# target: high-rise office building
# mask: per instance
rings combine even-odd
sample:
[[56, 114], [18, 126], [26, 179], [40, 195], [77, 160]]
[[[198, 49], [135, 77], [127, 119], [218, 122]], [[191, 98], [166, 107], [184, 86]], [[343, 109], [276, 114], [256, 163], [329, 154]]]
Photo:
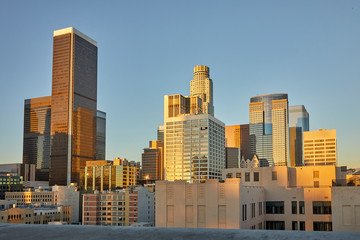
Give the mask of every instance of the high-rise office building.
[[53, 66], [52, 87], [51, 110], [51, 150], [50, 157], [51, 161], [50, 172], [50, 185], [67, 185], [73, 182], [79, 184], [80, 172], [80, 168], [84, 168], [86, 161], [95, 159], [96, 149], [96, 124], [97, 102], [97, 43], [90, 38], [74, 28], [70, 27], [65, 29], [58, 30], [54, 32], [53, 45]]
[[314, 165], [337, 165], [337, 150], [336, 131], [335, 129], [331, 130], [321, 129], [317, 131], [311, 131], [303, 132], [303, 144], [304, 162], [305, 166]]
[[106, 148], [106, 113], [102, 111], [97, 110], [96, 125], [96, 160], [102, 160], [106, 159], [105, 156]]
[[24, 109], [23, 151], [23, 164], [34, 164], [36, 167], [35, 179], [38, 181], [49, 181], [50, 153], [50, 133], [51, 111], [51, 96], [35, 98], [25, 100]]
[[165, 142], [164, 141], [164, 127], [163, 125], [159, 125], [157, 131], [157, 141]]
[[250, 155], [249, 136], [249, 124], [244, 124], [240, 125], [225, 126], [225, 131], [226, 147], [236, 148], [240, 148], [241, 156], [245, 158], [246, 159], [250, 159], [253, 157]]
[[250, 133], [249, 140], [250, 138], [250, 155], [257, 155], [260, 162], [260, 166], [286, 166], [288, 161], [288, 94], [267, 94], [265, 95], [255, 96], [250, 99], [249, 109]]
[[161, 141], [150, 141], [149, 144], [149, 148], [145, 148], [143, 153], [142, 156], [142, 173], [143, 179], [148, 180], [163, 180], [164, 178], [164, 143]]
[[193, 79], [190, 83], [190, 96], [198, 96], [201, 100], [201, 105], [202, 113], [206, 113], [211, 115], [214, 116], [213, 95], [213, 83], [211, 78], [210, 80], [210, 71], [209, 67], [201, 65], [199, 65], [194, 68], [194, 72]]
[[165, 95], [164, 100], [164, 117], [165, 179], [170, 181], [179, 180], [185, 180], [191, 182], [203, 182], [207, 179], [220, 178], [221, 174], [221, 169], [225, 168], [225, 124], [213, 117], [212, 88], [212, 82], [209, 76], [209, 68], [205, 66], [196, 66], [194, 69], [194, 80], [191, 81], [191, 93], [189, 97], [180, 95]]
[[303, 148], [302, 143], [303, 143], [302, 136], [304, 131], [309, 131], [309, 115], [306, 109], [302, 104], [297, 106], [290, 106], [289, 109], [289, 146], [290, 154], [289, 152], [290, 160], [290, 167], [301, 166], [303, 165], [303, 156], [302, 152]]

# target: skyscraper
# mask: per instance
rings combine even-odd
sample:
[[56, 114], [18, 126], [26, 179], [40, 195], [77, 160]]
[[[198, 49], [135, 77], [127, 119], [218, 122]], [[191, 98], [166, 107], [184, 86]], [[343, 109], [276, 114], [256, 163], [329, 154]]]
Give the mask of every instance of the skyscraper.
[[23, 164], [35, 164], [36, 167], [35, 178], [36, 181], [49, 181], [50, 153], [50, 133], [51, 111], [51, 96], [35, 98], [25, 100], [24, 109], [23, 153]]
[[257, 154], [261, 166], [286, 166], [288, 161], [288, 94], [267, 94], [265, 95], [255, 96], [250, 99], [249, 110], [250, 132], [250, 154], [252, 155]]
[[236, 125], [226, 126], [225, 129], [226, 147], [236, 148], [240, 148], [241, 153], [241, 157], [244, 157], [244, 159], [252, 159], [252, 156], [250, 155], [249, 142], [249, 124], [244, 124], [240, 125]]
[[106, 113], [102, 111], [97, 110], [96, 125], [96, 160], [105, 160], [106, 142]]
[[214, 110], [212, 100], [212, 82], [209, 76], [209, 68], [206, 66], [196, 66], [194, 69], [194, 78], [191, 82], [190, 93], [190, 97], [179, 95], [165, 95], [164, 100], [164, 135], [165, 157], [165, 179], [170, 181], [179, 180], [186, 180], [190, 182], [203, 182], [207, 179], [221, 178], [221, 169], [225, 168], [225, 124], [213, 117]]
[[194, 71], [193, 80], [191, 80], [190, 85], [190, 96], [198, 96], [201, 100], [201, 105], [202, 113], [206, 113], [211, 115], [214, 116], [213, 95], [213, 83], [211, 79], [210, 78], [210, 71], [209, 67], [201, 65], [197, 65], [199, 66], [194, 67]]
[[164, 143], [161, 141], [150, 141], [149, 144], [149, 148], [145, 148], [143, 153], [142, 156], [142, 171], [143, 179], [148, 180], [163, 180], [164, 178]]
[[53, 65], [51, 111], [51, 148], [50, 185], [66, 185], [72, 182], [79, 183], [80, 172], [80, 168], [84, 168], [87, 160], [94, 160], [96, 151], [96, 123], [97, 101], [97, 43], [93, 40], [74, 28], [70, 27], [65, 29], [58, 30], [54, 32], [53, 46]]
[[302, 136], [304, 131], [309, 131], [309, 115], [306, 109], [302, 104], [297, 106], [289, 106], [289, 139], [290, 161], [290, 167], [301, 166], [303, 165], [303, 156], [302, 152], [303, 148], [302, 144], [303, 144]]
[[157, 141], [165, 142], [164, 141], [164, 127], [163, 125], [159, 125], [157, 129]]

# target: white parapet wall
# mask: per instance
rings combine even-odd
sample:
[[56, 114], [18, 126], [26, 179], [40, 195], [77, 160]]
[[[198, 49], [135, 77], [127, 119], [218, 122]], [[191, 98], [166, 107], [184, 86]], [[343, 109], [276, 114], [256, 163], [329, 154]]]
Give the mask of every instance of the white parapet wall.
[[95, 240], [100, 239], [104, 240], [123, 239], [145, 239], [150, 240], [167, 239], [180, 240], [178, 239], [195, 240], [202, 240], [215, 239], [219, 240], [250, 239], [256, 240], [265, 239], [297, 240], [301, 239], [314, 240], [320, 240], [324, 239], [329, 240], [336, 240], [341, 239], [352, 240], [356, 240], [360, 239], [360, 233], [350, 232], [314, 232], [292, 231], [247, 230], [231, 229], [192, 229], [170, 228], [122, 227], [85, 226], [77, 225], [61, 225], [57, 226], [51, 225], [36, 225], [14, 224], [0, 224], [0, 239], [15, 239], [19, 240], [38, 239], [48, 239], [59, 240], [64, 239], [68, 240], [77, 239]]

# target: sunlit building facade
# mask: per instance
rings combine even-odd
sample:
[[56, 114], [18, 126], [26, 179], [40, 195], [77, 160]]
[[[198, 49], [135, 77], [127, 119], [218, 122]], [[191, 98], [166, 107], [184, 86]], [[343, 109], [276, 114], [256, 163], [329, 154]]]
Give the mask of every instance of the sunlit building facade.
[[321, 129], [317, 131], [309, 131], [303, 133], [303, 144], [304, 162], [305, 166], [314, 165], [337, 165], [337, 148], [336, 129], [331, 130]]
[[210, 80], [210, 71], [209, 67], [201, 65], [198, 65], [194, 67], [194, 71], [193, 80], [191, 80], [190, 85], [190, 96], [198, 96], [201, 100], [201, 108], [203, 113], [206, 113], [211, 115], [214, 116], [213, 95], [213, 83], [211, 78]]
[[190, 84], [190, 96], [174, 95], [166, 95], [164, 99], [164, 130], [165, 162], [165, 179], [170, 181], [181, 180], [202, 182], [206, 179], [219, 178], [221, 169], [225, 168], [225, 128], [224, 123], [213, 117], [214, 114], [212, 81], [209, 74], [210, 70], [207, 66], [196, 66], [194, 69], [194, 77]]
[[71, 222], [79, 222], [79, 201], [80, 193], [77, 188], [78, 187], [73, 185], [63, 186], [57, 186], [52, 186], [52, 189], [45, 189], [39, 188], [34, 190], [28, 189], [23, 192], [7, 192], [5, 195], [5, 200], [12, 201], [16, 202], [17, 206], [37, 206], [42, 204], [50, 206], [71, 206], [72, 210], [71, 215]]
[[83, 195], [83, 215], [82, 219], [83, 225], [119, 226], [130, 226], [139, 222], [148, 222], [150, 226], [154, 226], [154, 193], [148, 191], [148, 187], [137, 187], [133, 189], [126, 189], [113, 192], [107, 192], [101, 193], [97, 191]]
[[67, 185], [73, 182], [79, 184], [80, 176], [80, 169], [85, 167], [86, 161], [95, 159], [96, 150], [96, 125], [97, 103], [97, 43], [93, 40], [74, 28], [70, 27], [65, 29], [54, 31], [53, 46], [53, 67], [52, 86], [51, 109], [51, 146], [50, 157], [51, 161], [50, 172], [50, 185]]
[[225, 126], [226, 147], [236, 148], [240, 148], [241, 153], [241, 157], [244, 157], [244, 159], [250, 159], [253, 157], [250, 155], [249, 132], [249, 124], [243, 124], [241, 125], [237, 125]]
[[17, 206], [14, 208], [10, 208], [0, 211], [0, 223], [31, 224], [48, 224], [54, 222], [60, 222], [71, 223], [71, 217], [72, 207], [68, 206], [40, 205], [42, 206]]
[[288, 162], [288, 142], [289, 144], [288, 136], [289, 132], [288, 127], [289, 122], [288, 117], [288, 94], [267, 94], [265, 95], [255, 96], [250, 99], [249, 110], [249, 114], [250, 130], [249, 128], [250, 152], [251, 155], [257, 155], [261, 166], [287, 166]]
[[90, 192], [96, 190], [102, 191], [113, 190], [124, 188], [127, 188], [136, 184], [139, 174], [140, 164], [132, 161], [130, 162], [125, 159], [120, 159], [118, 158], [113, 161], [104, 160], [88, 161], [87, 160], [86, 165], [81, 171], [81, 180], [80, 185], [84, 191]]
[[49, 181], [50, 153], [50, 134], [51, 112], [51, 96], [36, 98], [26, 99], [24, 105], [24, 119], [23, 142], [23, 164], [35, 164], [36, 170], [35, 177], [37, 181]]
[[302, 136], [304, 131], [309, 131], [309, 114], [306, 109], [302, 104], [297, 106], [290, 106], [289, 109], [289, 157], [290, 155], [289, 162], [291, 167], [298, 166], [303, 166], [303, 155], [302, 148], [303, 150], [302, 142], [303, 144]]
[[142, 176], [144, 180], [163, 180], [164, 178], [164, 143], [161, 141], [150, 141], [149, 144], [149, 148], [145, 148], [143, 153], [142, 156]]
[[191, 182], [203, 182], [207, 179], [219, 178], [221, 169], [225, 168], [225, 125], [213, 116], [214, 114], [212, 91], [212, 81], [209, 77], [209, 68], [206, 66], [196, 66], [194, 69], [194, 78], [191, 82], [190, 87], [190, 96], [183, 96], [179, 94], [173, 95], [165, 95], [164, 100], [164, 117], [165, 179], [170, 181], [179, 180], [185, 180]]

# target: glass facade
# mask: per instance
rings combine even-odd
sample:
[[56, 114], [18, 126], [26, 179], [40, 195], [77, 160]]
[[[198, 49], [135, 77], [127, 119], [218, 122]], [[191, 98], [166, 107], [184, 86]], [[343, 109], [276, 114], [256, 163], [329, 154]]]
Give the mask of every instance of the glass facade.
[[0, 175], [0, 200], [4, 200], [5, 198], [5, 192], [21, 192], [23, 189], [23, 180], [22, 176], [4, 176]]
[[298, 106], [289, 106], [289, 123], [290, 131], [289, 129], [290, 157], [290, 167], [300, 166], [304, 165], [303, 164], [303, 131], [309, 131], [309, 115], [306, 109], [302, 104]]
[[286, 166], [288, 159], [288, 94], [268, 94], [254, 97], [251, 97], [249, 107], [250, 131], [249, 129], [250, 153], [252, 156], [256, 154], [260, 162], [260, 166]]
[[166, 180], [172, 181], [177, 180], [186, 180], [190, 182], [203, 182], [207, 179], [221, 178], [221, 169], [225, 168], [225, 129], [223, 124], [221, 124], [208, 114], [202, 114], [200, 115], [194, 115], [171, 119], [165, 122], [165, 153], [166, 165], [165, 169], [166, 175]]
[[106, 113], [101, 111], [97, 110], [96, 127], [96, 160], [103, 160], [107, 158], [105, 158], [106, 150]]
[[80, 177], [80, 168], [85, 167], [86, 160], [94, 160], [96, 151], [96, 118], [97, 96], [97, 47], [93, 40], [89, 41], [87, 37], [73, 28], [54, 31], [53, 58], [52, 110], [51, 123], [51, 150], [50, 185], [66, 185], [72, 182], [79, 183]]
[[24, 126], [23, 149], [23, 164], [35, 164], [36, 168], [36, 181], [49, 181], [50, 149], [50, 133], [51, 111], [51, 97], [49, 96], [47, 97], [36, 98], [30, 99], [26, 99], [24, 106]]

